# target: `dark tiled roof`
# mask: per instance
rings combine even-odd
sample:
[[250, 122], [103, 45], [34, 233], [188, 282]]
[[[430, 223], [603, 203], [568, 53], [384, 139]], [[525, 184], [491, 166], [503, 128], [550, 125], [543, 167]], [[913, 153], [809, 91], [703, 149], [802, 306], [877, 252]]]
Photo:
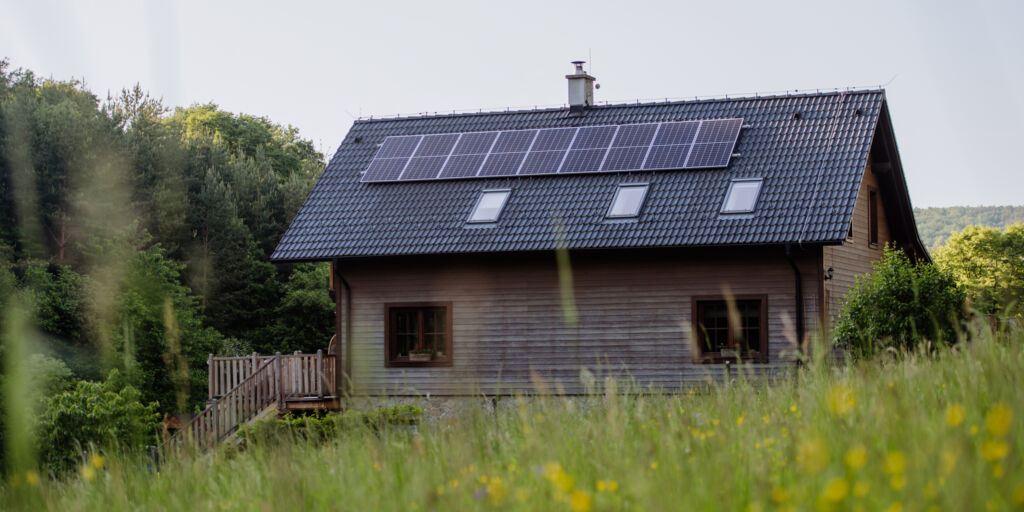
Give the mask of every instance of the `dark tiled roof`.
[[[487, 113], [356, 121], [272, 255], [278, 261], [394, 255], [550, 250], [556, 246], [556, 230], [563, 231], [565, 244], [571, 249], [839, 242], [845, 238], [874, 133], [884, 102], [884, 91], [867, 91], [593, 107], [582, 117], [571, 117], [565, 109]], [[360, 177], [385, 137], [393, 135], [502, 130], [723, 118], [741, 117], [745, 120], [731, 165], [724, 169], [667, 171], [395, 183], [360, 183]], [[617, 184], [625, 182], [650, 182], [650, 188], [642, 214], [636, 222], [610, 222], [604, 218]], [[730, 179], [745, 177], [765, 178], [755, 214], [728, 217], [719, 213]], [[481, 228], [465, 223], [482, 189], [511, 188], [513, 192], [496, 226]]]

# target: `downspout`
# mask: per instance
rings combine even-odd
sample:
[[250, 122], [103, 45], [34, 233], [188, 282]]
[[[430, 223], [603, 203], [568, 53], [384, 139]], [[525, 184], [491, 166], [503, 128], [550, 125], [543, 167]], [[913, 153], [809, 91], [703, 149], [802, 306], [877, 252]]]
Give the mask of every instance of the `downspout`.
[[802, 277], [799, 269], [792, 256], [791, 244], [785, 244], [785, 251], [786, 257], [792, 267], [794, 274], [796, 317], [796, 332], [798, 340], [798, 346], [799, 350], [803, 351], [804, 331], [804, 316], [803, 305], [802, 282]]
[[342, 329], [336, 329], [340, 348], [337, 355], [341, 360], [336, 373], [337, 387], [339, 395], [348, 395], [350, 391], [349, 387], [351, 370], [351, 287], [341, 274], [340, 269], [340, 262], [339, 258], [334, 258], [331, 265], [337, 280], [341, 285], [340, 298], [343, 302], [342, 308], [338, 308]]

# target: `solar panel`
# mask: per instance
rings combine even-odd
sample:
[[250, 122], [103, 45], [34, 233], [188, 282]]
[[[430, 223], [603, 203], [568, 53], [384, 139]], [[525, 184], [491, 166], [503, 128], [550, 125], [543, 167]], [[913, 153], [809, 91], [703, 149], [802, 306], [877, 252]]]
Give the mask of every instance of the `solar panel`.
[[422, 180], [651, 170], [715, 168], [728, 166], [742, 125], [743, 119], [717, 119], [710, 120], [555, 128], [523, 130], [392, 136], [385, 139], [362, 176], [362, 182], [417, 181]]

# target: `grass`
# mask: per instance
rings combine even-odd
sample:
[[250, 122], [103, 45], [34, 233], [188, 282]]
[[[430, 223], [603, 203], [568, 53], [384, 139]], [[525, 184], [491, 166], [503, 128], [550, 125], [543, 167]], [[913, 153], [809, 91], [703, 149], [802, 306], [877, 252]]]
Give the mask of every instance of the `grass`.
[[357, 429], [329, 442], [288, 441], [171, 460], [155, 472], [145, 457], [111, 455], [86, 461], [78, 473], [62, 479], [35, 479], [29, 474], [12, 476], [0, 497], [8, 508], [43, 510], [424, 510], [952, 510], [1011, 509], [1024, 507], [1024, 399], [1024, 335], [1014, 332], [994, 339], [989, 335], [956, 350], [940, 349], [933, 355], [914, 354], [834, 368], [819, 364], [801, 370], [799, 377], [766, 385], [740, 381], [695, 394], [649, 394], [614, 391], [573, 400], [561, 397], [509, 399], [493, 414], [481, 406], [453, 423], [426, 423], [417, 434], [398, 429], [379, 434]]

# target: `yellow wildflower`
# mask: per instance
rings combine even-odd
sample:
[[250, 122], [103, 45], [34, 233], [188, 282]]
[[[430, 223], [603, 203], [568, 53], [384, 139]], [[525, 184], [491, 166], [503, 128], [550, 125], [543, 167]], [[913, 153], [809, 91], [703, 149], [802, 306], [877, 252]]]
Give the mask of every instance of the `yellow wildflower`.
[[902, 512], [903, 508], [901, 503], [897, 501], [898, 502], [894, 502], [884, 511], [887, 512]]
[[96, 472], [93, 468], [88, 465], [83, 465], [81, 468], [81, 475], [86, 481], [90, 481], [95, 478]]
[[827, 446], [821, 440], [815, 439], [809, 439], [802, 442], [798, 448], [796, 458], [797, 462], [804, 471], [811, 473], [815, 473], [821, 471], [828, 464], [830, 456]]
[[89, 460], [90, 465], [96, 469], [102, 469], [105, 465], [105, 460], [103, 456], [99, 454], [92, 454]]
[[617, 481], [613, 480], [612, 480], [607, 483], [609, 493], [610, 492], [616, 492], [619, 486], [618, 485]]
[[789, 410], [794, 413], [797, 412], [797, 406], [794, 404], [790, 406]]
[[865, 496], [869, 493], [870, 487], [868, 483], [863, 481], [857, 481], [853, 487], [853, 495], [857, 497], [861, 497]]
[[889, 454], [885, 457], [884, 463], [884, 467], [887, 473], [894, 474], [902, 473], [905, 469], [906, 463], [905, 457], [901, 451], [897, 451]]
[[858, 470], [866, 465], [867, 457], [867, 452], [865, 448], [859, 444], [847, 450], [844, 459], [847, 466], [853, 470]]
[[948, 425], [952, 427], [955, 427], [959, 425], [963, 422], [965, 414], [964, 407], [958, 404], [951, 404], [946, 408], [945, 418]]
[[739, 426], [743, 424], [745, 420], [744, 416], [741, 415], [736, 418], [736, 425]]
[[497, 505], [501, 503], [507, 491], [506, 487], [499, 477], [491, 477], [486, 486], [486, 491], [492, 504]]
[[454, 489], [459, 487], [459, 480], [457, 479], [452, 479], [451, 481], [450, 479], [449, 486], [452, 487]]
[[595, 489], [599, 492], [603, 492], [607, 489], [607, 485], [605, 481], [603, 480], [599, 480], [595, 485]]
[[971, 435], [975, 435], [977, 434], [979, 430], [977, 425], [972, 425], [970, 428], [970, 433]]
[[1019, 483], [1014, 489], [1012, 495], [1012, 499], [1015, 504], [1020, 505], [1024, 505], [1024, 483]]
[[890, 480], [890, 486], [895, 490], [901, 490], [905, 487], [907, 482], [905, 475], [901, 473], [892, 476]]
[[829, 392], [827, 398], [827, 404], [830, 411], [838, 416], [844, 416], [848, 414], [852, 411], [855, 404], [855, 392], [849, 385], [841, 384], [832, 387]]
[[836, 503], [845, 499], [849, 492], [849, 483], [843, 478], [835, 478], [827, 484], [823, 493], [823, 497], [830, 502]]
[[29, 470], [26, 474], [25, 478], [28, 485], [33, 486], [38, 486], [40, 479], [39, 474], [33, 470]]
[[585, 491], [577, 490], [572, 493], [569, 500], [569, 504], [571, 509], [578, 512], [587, 512], [591, 510], [593, 505], [593, 499], [591, 495]]
[[770, 415], [766, 414], [767, 415], [764, 415], [762, 419], [764, 424], [766, 425], [770, 424]]
[[574, 478], [563, 470], [559, 463], [555, 462], [548, 462], [544, 468], [544, 477], [552, 483], [559, 492], [567, 493], [573, 489], [574, 485]]
[[1012, 421], [1012, 412], [1010, 408], [1002, 402], [994, 406], [988, 413], [986, 419], [986, 427], [993, 436], [1001, 437], [1008, 433], [1010, 429]]
[[771, 497], [772, 501], [778, 504], [784, 503], [790, 499], [791, 493], [782, 487], [774, 486], [771, 492]]
[[1001, 479], [1005, 474], [1005, 470], [1001, 464], [997, 463], [993, 465], [993, 477], [997, 479]]
[[658, 463], [657, 461], [653, 461], [650, 465], [651, 470], [657, 470], [658, 468]]
[[981, 449], [983, 458], [987, 461], [995, 461], [1005, 458], [1009, 452], [1009, 446], [1006, 442], [998, 440], [987, 440], [982, 445]]

